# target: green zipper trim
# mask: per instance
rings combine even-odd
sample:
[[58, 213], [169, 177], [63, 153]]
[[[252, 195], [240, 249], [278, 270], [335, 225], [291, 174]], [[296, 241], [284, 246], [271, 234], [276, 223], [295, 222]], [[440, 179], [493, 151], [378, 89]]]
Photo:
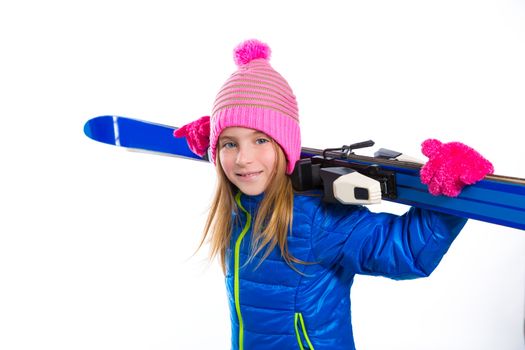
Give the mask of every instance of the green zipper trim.
[[302, 333], [308, 345], [310, 350], [314, 350], [314, 348], [308, 336], [304, 322], [304, 321], [303, 317], [301, 313], [295, 313], [294, 325], [298, 344], [300, 348], [300, 350], [304, 350], [303, 343], [300, 335], [300, 331], [298, 325], [298, 321], [300, 322], [301, 326]]
[[251, 225], [251, 214], [245, 210], [240, 201], [241, 192], [238, 192], [235, 197], [236, 202], [239, 207], [245, 214], [247, 218], [246, 223], [235, 244], [234, 259], [234, 294], [235, 306], [237, 315], [239, 322], [239, 350], [243, 350], [244, 348], [243, 344], [244, 338], [244, 328], [242, 316], [240, 306], [240, 298], [239, 300], [240, 293], [239, 286], [240, 252], [240, 246], [243, 239], [246, 234], [249, 230]]

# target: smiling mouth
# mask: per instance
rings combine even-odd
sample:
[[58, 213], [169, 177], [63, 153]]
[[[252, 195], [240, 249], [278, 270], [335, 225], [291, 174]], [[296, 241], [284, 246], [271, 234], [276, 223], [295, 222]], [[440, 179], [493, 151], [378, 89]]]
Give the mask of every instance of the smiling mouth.
[[240, 173], [237, 173], [236, 175], [244, 179], [249, 179], [257, 176], [263, 172], [261, 171], [257, 171], [259, 172]]

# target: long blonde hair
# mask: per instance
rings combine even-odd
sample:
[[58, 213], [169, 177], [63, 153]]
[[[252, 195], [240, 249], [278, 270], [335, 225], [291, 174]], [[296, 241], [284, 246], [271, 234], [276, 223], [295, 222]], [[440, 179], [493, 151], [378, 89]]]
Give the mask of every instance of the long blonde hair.
[[[295, 269], [292, 263], [305, 263], [292, 256], [288, 249], [287, 240], [288, 231], [291, 230], [293, 218], [293, 189], [290, 177], [285, 174], [286, 164], [286, 158], [278, 144], [272, 141], [276, 155], [277, 160], [264, 195], [255, 218], [253, 229], [250, 260], [254, 258], [256, 254], [267, 248], [259, 262], [259, 266], [277, 245], [280, 249], [281, 254], [286, 263]], [[218, 179], [216, 190], [205, 225], [202, 239], [199, 248], [208, 240], [210, 244], [210, 258], [212, 259], [219, 255], [221, 265], [224, 272], [226, 271], [226, 250], [230, 244], [231, 234], [234, 224], [232, 220], [232, 212], [238, 213], [238, 208], [234, 196], [238, 190], [227, 178], [220, 164], [220, 153], [216, 152], [216, 168]]]

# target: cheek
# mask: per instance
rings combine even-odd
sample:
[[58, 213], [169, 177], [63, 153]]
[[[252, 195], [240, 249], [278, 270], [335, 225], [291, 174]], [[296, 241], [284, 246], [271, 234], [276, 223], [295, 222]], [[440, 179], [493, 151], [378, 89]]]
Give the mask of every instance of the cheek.
[[267, 168], [272, 169], [272, 171], [275, 167], [277, 162], [277, 157], [275, 149], [274, 150], [273, 146], [267, 149], [262, 156], [263, 161]]
[[220, 165], [225, 173], [228, 174], [228, 171], [232, 169], [232, 161], [231, 156], [228, 156], [228, 152], [221, 150], [219, 156], [219, 161]]

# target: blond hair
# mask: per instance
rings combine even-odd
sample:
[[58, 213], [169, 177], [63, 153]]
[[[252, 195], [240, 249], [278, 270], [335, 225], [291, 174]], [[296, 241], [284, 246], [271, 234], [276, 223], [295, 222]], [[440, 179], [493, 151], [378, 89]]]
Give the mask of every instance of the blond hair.
[[[265, 248], [265, 252], [259, 262], [258, 266], [265, 260], [274, 248], [278, 246], [286, 263], [296, 270], [292, 263], [305, 263], [291, 255], [288, 249], [287, 240], [288, 231], [291, 230], [293, 218], [293, 198], [294, 193], [290, 177], [285, 172], [287, 163], [284, 153], [277, 143], [272, 141], [277, 157], [276, 163], [255, 218], [252, 231], [251, 252], [249, 261]], [[238, 190], [227, 178], [220, 164], [220, 154], [217, 153], [216, 169], [218, 178], [217, 186], [203, 232], [203, 236], [199, 248], [208, 240], [210, 244], [210, 258], [219, 257], [223, 271], [226, 271], [226, 249], [230, 246], [231, 233], [234, 225], [232, 213], [238, 213], [238, 207], [234, 197]], [[239, 214], [234, 216], [239, 219]]]

